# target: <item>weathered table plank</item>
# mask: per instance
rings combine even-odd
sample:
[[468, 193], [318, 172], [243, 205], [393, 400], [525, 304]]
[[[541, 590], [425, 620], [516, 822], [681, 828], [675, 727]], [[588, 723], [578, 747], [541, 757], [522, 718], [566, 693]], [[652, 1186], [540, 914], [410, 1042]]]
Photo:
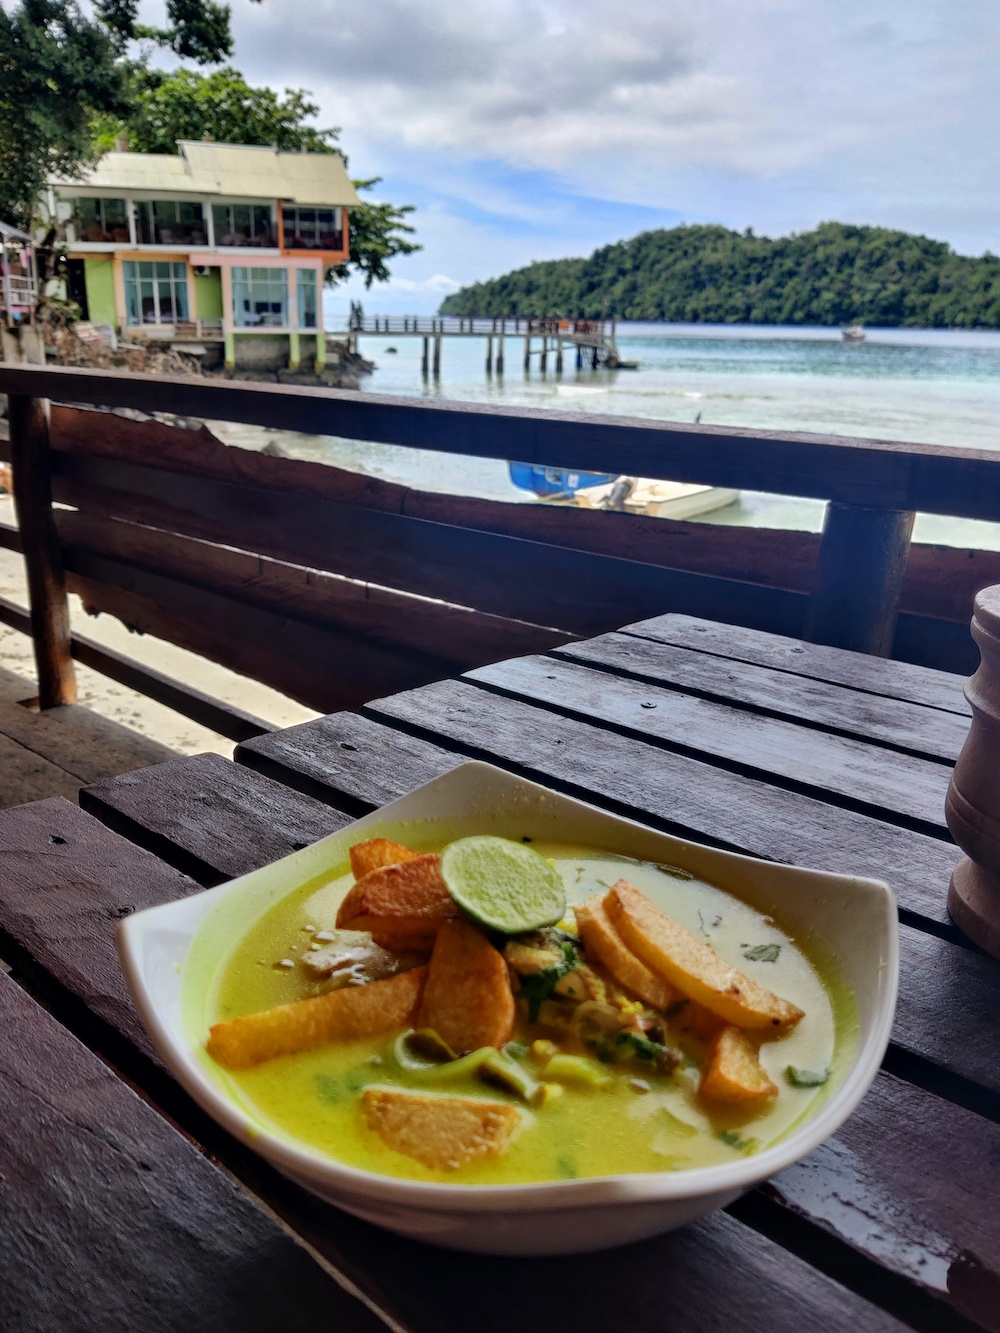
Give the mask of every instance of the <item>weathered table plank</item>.
[[810, 725], [817, 729], [879, 743], [918, 755], [952, 762], [957, 759], [969, 731], [968, 719], [955, 713], [858, 691], [784, 671], [731, 660], [621, 632], [567, 645], [554, 653], [558, 657], [628, 674], [636, 678]]
[[[26, 962], [55, 977], [95, 1015], [126, 1035], [129, 1041], [149, 1054], [153, 1050], [128, 998], [114, 944], [116, 922], [135, 911], [197, 891], [199, 886], [191, 879], [106, 829], [63, 798], [54, 797], [0, 813], [0, 843], [3, 871], [0, 875], [0, 954], [10, 963]], [[8, 947], [15, 943], [17, 955]]]
[[[699, 1333], [707, 1327], [737, 1327], [748, 1319], [782, 1333], [819, 1325], [837, 1331], [902, 1329], [901, 1324], [731, 1217], [720, 1215], [679, 1232], [605, 1255], [597, 1266], [589, 1257], [534, 1262], [454, 1256], [382, 1234], [312, 1200], [288, 1184], [272, 1202], [297, 1229], [301, 1207], [301, 1231], [340, 1272], [367, 1273], [373, 1299], [385, 1299], [411, 1329], [432, 1333], [510, 1333], [511, 1292], [518, 1292], [518, 1308], [546, 1308], [546, 1327], [564, 1333], [616, 1324], [643, 1333], [663, 1330], [663, 1302], [669, 1302], [671, 1329]], [[53, 827], [88, 865], [96, 866], [102, 853], [124, 866], [131, 856], [136, 873], [150, 870], [154, 860], [64, 801], [49, 801], [40, 827], [30, 806], [0, 815], [0, 838], [5, 846], [14, 841], [24, 853], [31, 830], [50, 836]], [[64, 895], [63, 927], [72, 925], [80, 942], [80, 966], [87, 967], [93, 954], [111, 956], [115, 914], [114, 893], [101, 905], [97, 877], [85, 895]], [[0, 902], [15, 894], [30, 901], [45, 891], [31, 876], [32, 858], [24, 857], [30, 867], [27, 884], [0, 886]], [[80, 973], [67, 967], [61, 950], [48, 954], [60, 984], [75, 988]], [[161, 887], [163, 901], [170, 897], [171, 872], [164, 870], [159, 879], [150, 874], [142, 893], [146, 900]], [[251, 1320], [216, 1324], [213, 1329], [259, 1327]], [[183, 1119], [186, 1100], [179, 1092], [173, 1112]], [[12, 923], [17, 930], [31, 911], [26, 905]], [[129, 1041], [135, 1023], [123, 1023], [119, 1034]], [[294, 1306], [297, 1288], [285, 1285], [285, 1297]], [[261, 1303], [273, 1326], [299, 1327], [287, 1320], [281, 1325]]]
[[[904, 910], [947, 926], [946, 887], [961, 854], [955, 845], [715, 767], [700, 760], [662, 749], [520, 701], [498, 698], [466, 681], [447, 681], [373, 702], [366, 709], [373, 716], [461, 746], [467, 754], [521, 770], [530, 776], [676, 833], [766, 858], [844, 873], [860, 873], [889, 880]], [[284, 749], [276, 737], [263, 737], [243, 745], [236, 754], [242, 760], [268, 755], [272, 774], [306, 770], [317, 791], [332, 737], [341, 724], [338, 717], [298, 727], [295, 749]], [[393, 733], [368, 721], [360, 753], [363, 759], [378, 751], [385, 766], [395, 743]], [[337, 801], [341, 777], [333, 770], [327, 776], [329, 799]], [[428, 774], [440, 749], [428, 740]], [[405, 737], [410, 753], [419, 739]]]
[[765, 632], [677, 614], [670, 614], [627, 625], [622, 632], [748, 663], [779, 668], [796, 675], [839, 684], [876, 695], [913, 702], [970, 716], [971, 710], [963, 695], [965, 677], [896, 660], [889, 660]]
[[219, 1333], [281, 1330], [312, 1333], [318, 1328], [335, 1328], [347, 1333], [373, 1333], [387, 1326], [344, 1290], [280, 1227], [13, 982], [0, 975], [0, 1213], [0, 1284], [4, 1333], [99, 1329], [108, 1333]]
[[[1000, 1165], [1000, 1126], [966, 1110], [944, 1106], [938, 1097], [882, 1072], [853, 1116], [818, 1150], [772, 1179], [763, 1189], [788, 1208], [820, 1226], [858, 1252], [881, 1262], [887, 1269], [952, 1302], [967, 1315], [991, 1330], [1000, 1329], [1000, 1212], [995, 1205], [995, 1167]], [[942, 1145], [941, 1132], [946, 1124], [947, 1142]]]
[[463, 763], [462, 756], [423, 739], [412, 738], [355, 713], [336, 713], [242, 743], [234, 751], [237, 761], [284, 784], [361, 816]]
[[468, 673], [466, 679], [591, 720], [640, 739], [654, 740], [722, 763], [744, 773], [760, 775], [780, 785], [823, 794], [826, 799], [945, 830], [944, 802], [950, 775], [950, 767], [771, 718], [759, 716], [728, 705], [686, 695], [622, 677], [614, 677], [549, 657], [526, 657], [484, 667]]
[[344, 827], [350, 817], [268, 779], [251, 775], [221, 756], [211, 753], [159, 764], [89, 786], [80, 793], [80, 807], [98, 816], [105, 824], [206, 884], [221, 882], [242, 873], [247, 867], [269, 863]]

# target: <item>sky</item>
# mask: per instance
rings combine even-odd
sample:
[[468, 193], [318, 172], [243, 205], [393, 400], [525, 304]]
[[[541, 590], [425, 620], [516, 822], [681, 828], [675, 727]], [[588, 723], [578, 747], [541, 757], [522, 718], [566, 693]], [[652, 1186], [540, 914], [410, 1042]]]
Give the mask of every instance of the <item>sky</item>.
[[252, 82], [308, 88], [320, 106], [319, 123], [339, 126], [353, 175], [382, 175], [382, 197], [414, 205], [421, 253], [395, 262], [393, 282], [368, 293], [340, 288], [334, 306], [360, 294], [367, 311], [430, 311], [455, 287], [538, 259], [580, 254], [648, 228], [709, 221], [777, 236], [830, 219], [903, 228], [947, 240], [963, 254], [1000, 248], [1000, 3], [989, 0], [267, 0], [232, 0], [236, 64]]

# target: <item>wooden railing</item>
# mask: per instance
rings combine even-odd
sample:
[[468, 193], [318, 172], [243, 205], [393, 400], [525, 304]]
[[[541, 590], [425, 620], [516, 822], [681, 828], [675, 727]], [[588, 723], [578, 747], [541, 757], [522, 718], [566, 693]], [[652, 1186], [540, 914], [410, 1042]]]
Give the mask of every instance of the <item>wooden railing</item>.
[[[0, 544], [24, 551], [31, 591], [31, 620], [43, 706], [72, 697], [72, 655], [241, 739], [266, 725], [69, 633], [64, 588], [129, 625], [192, 649], [326, 712], [504, 657], [534, 651], [672, 610], [965, 672], [976, 665], [967, 623], [976, 590], [1000, 579], [1000, 554], [909, 545], [914, 511], [1000, 521], [1000, 454], [942, 447], [682, 425], [381, 397], [372, 394], [97, 371], [0, 365], [0, 392], [7, 392], [18, 529], [0, 526]], [[125, 408], [390, 443], [426, 450], [821, 498], [829, 501], [824, 536], [734, 528], [540, 505], [509, 504], [414, 490], [321, 465], [224, 446], [211, 433], [92, 411], [92, 407]], [[0, 618], [25, 628], [25, 611], [0, 603]]]

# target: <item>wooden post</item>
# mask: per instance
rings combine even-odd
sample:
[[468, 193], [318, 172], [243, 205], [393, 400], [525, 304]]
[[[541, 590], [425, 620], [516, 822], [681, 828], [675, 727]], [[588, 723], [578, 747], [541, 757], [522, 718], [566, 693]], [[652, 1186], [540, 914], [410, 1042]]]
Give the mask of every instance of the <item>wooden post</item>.
[[861, 507], [831, 502], [827, 509], [808, 617], [806, 638], [812, 641], [885, 657], [891, 653], [914, 517], [914, 512]]
[[583, 350], [581, 345], [577, 343], [576, 352], [576, 368], [577, 372], [581, 371], [583, 367]]
[[524, 365], [524, 369], [526, 373], [530, 371], [531, 341], [531, 336], [529, 331], [525, 336]]
[[422, 340], [421, 373], [424, 379], [428, 378], [429, 364], [429, 336], [424, 334]]
[[563, 345], [562, 340], [560, 337], [557, 341], [556, 368], [557, 375], [563, 373]]
[[540, 359], [540, 369], [543, 374], [547, 373], [548, 338], [546, 334], [542, 340]]
[[434, 339], [433, 356], [433, 374], [435, 378], [439, 377], [441, 365], [441, 352], [442, 336], [439, 331]]
[[502, 377], [504, 373], [504, 336], [502, 330], [498, 337], [497, 344], [496, 370], [497, 375]]
[[493, 338], [490, 334], [486, 340], [486, 347], [485, 370], [487, 375], [492, 375], [493, 365]]
[[59, 542], [52, 512], [48, 400], [12, 395], [8, 401], [11, 458], [13, 471], [15, 510], [22, 541], [30, 601], [31, 630], [37, 670], [40, 708], [45, 709], [76, 702], [77, 694], [74, 670], [70, 650], [71, 634], [67, 596]]

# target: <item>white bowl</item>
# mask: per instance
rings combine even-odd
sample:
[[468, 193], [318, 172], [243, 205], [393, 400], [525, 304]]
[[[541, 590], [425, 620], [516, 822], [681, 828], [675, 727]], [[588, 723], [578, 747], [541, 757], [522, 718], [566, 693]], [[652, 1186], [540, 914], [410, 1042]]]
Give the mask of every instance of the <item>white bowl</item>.
[[[898, 932], [894, 897], [885, 883], [770, 863], [666, 836], [481, 763], [469, 762], [300, 852], [217, 888], [125, 918], [119, 929], [118, 946], [125, 975], [137, 1009], [166, 1065], [203, 1109], [287, 1176], [332, 1204], [392, 1231], [457, 1249], [499, 1254], [559, 1254], [600, 1249], [663, 1232], [723, 1206], [754, 1185], [808, 1154], [836, 1130], [854, 1109], [875, 1077], [889, 1039], [898, 983]], [[365, 833], [404, 838], [411, 821], [440, 823], [442, 841], [472, 831], [582, 844], [684, 867], [776, 918], [791, 934], [811, 937], [831, 953], [856, 1003], [858, 1029], [854, 1059], [817, 1110], [771, 1148], [720, 1166], [508, 1186], [426, 1183], [393, 1178], [341, 1164], [297, 1141], [270, 1133], [230, 1098], [215, 1077], [203, 1048], [211, 1013], [212, 978], [234, 941], [277, 900], [312, 877], [345, 865], [348, 848]]]

